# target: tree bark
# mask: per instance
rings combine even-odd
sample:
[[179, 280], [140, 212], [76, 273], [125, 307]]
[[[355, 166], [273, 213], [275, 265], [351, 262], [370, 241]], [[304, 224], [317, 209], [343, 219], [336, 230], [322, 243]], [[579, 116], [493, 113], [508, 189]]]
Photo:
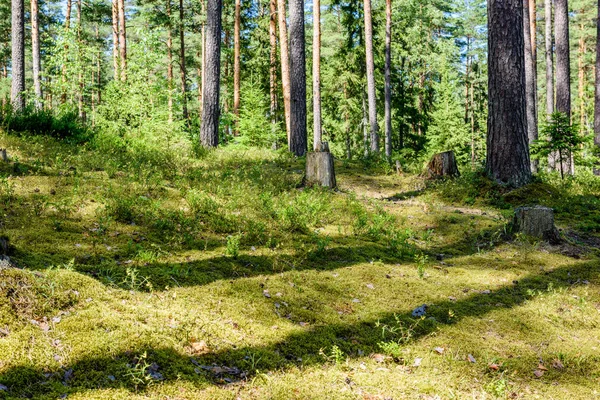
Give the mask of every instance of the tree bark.
[[185, 30], [184, 11], [184, 7], [183, 0], [179, 0], [179, 28], [180, 50], [180, 74], [181, 80], [182, 102], [182, 107], [183, 117], [184, 121], [188, 122], [189, 116], [187, 101], [187, 71], [185, 55]]
[[203, 88], [203, 111], [201, 131], [201, 144], [207, 148], [213, 148], [218, 146], [219, 140], [218, 133], [219, 133], [220, 103], [220, 69], [221, 47], [222, 21], [222, 0], [208, 0], [206, 8], [207, 10], [205, 43], [206, 47], [205, 80]]
[[119, 55], [119, 50], [120, 46], [119, 39], [119, 21], [118, 0], [112, 0], [112, 27], [113, 49], [113, 62], [114, 78], [115, 80], [119, 79], [120, 74], [119, 67], [120, 62]]
[[276, 113], [277, 113], [277, 0], [270, 0], [270, 23], [269, 27], [270, 47], [270, 112], [272, 128], [273, 132], [276, 132], [277, 117]]
[[288, 146], [291, 146], [291, 128], [290, 124], [291, 104], [291, 94], [290, 57], [288, 45], [288, 32], [286, 18], [286, 0], [277, 0], [278, 10], [278, 21], [279, 33], [280, 53], [281, 65], [282, 85], [284, 104], [284, 108]]
[[241, 22], [241, 0], [235, 0], [234, 36], [234, 76], [233, 111], [236, 118], [236, 123], [234, 131], [235, 136], [239, 135], [239, 129], [238, 127], [240, 111], [241, 93], [241, 64], [240, 60], [241, 52], [240, 40]]
[[553, 23], [552, 0], [545, 0], [545, 45], [546, 67], [546, 94], [547, 92], [546, 112], [548, 118], [554, 112], [555, 99], [554, 86], [554, 73], [553, 40]]
[[166, 9], [167, 16], [168, 20], [167, 25], [167, 71], [168, 111], [168, 119], [169, 123], [173, 123], [173, 91], [174, 87], [173, 82], [173, 55], [172, 32], [172, 17], [171, 0], [167, 0]]
[[321, 56], [321, 25], [320, 21], [321, 17], [320, 8], [320, 0], [313, 0], [313, 114], [314, 146], [315, 152], [319, 148], [322, 141], [322, 127], [321, 104], [321, 70], [320, 66]]
[[305, 39], [304, 0], [290, 0], [290, 49], [291, 105], [290, 126], [291, 130], [290, 141], [290, 151], [297, 156], [304, 156], [307, 150], [307, 127], [306, 78]]
[[[555, 27], [556, 71], [556, 111], [563, 113], [571, 118], [571, 96], [570, 57], [569, 26], [568, 0], [555, 0]], [[566, 154], [563, 160], [557, 160], [563, 164], [563, 170], [572, 174], [574, 171], [574, 167], [571, 162], [571, 154]]]
[[524, 47], [523, 0], [488, 0], [489, 84], [489, 106], [487, 149], [487, 171], [494, 180], [506, 185], [517, 187], [527, 184], [532, 180], [527, 132]]
[[370, 150], [374, 153], [379, 153], [379, 140], [376, 103], [376, 91], [374, 69], [373, 40], [373, 28], [372, 21], [371, 0], [364, 0], [365, 43], [366, 59], [366, 67], [368, 94], [370, 133]]
[[[580, 133], [583, 137], [586, 133], [586, 129], [585, 122], [586, 118], [585, 105], [585, 97], [586, 75], [585, 55], [587, 51], [587, 47], [585, 39], [585, 25], [582, 21], [580, 24], [580, 33], [578, 55], [578, 92], [579, 114], [580, 119], [579, 124]], [[581, 14], [585, 14], [585, 10], [581, 10]]]
[[391, 54], [392, 50], [391, 46], [392, 42], [392, 0], [386, 0], [386, 29], [385, 52], [385, 152], [387, 160], [391, 160], [392, 154], [392, 110], [391, 103], [392, 99], [391, 82]]
[[126, 31], [126, 25], [125, 4], [125, 0], [118, 0], [119, 33], [120, 55], [120, 66], [121, 80], [125, 82], [127, 79], [127, 54]]
[[[594, 120], [594, 140], [596, 151], [600, 152], [600, 18], [598, 18], [596, 22], [597, 28], [596, 56], [595, 69], [595, 97]], [[594, 170], [596, 175], [600, 176], [600, 166], [596, 166]], [[598, 16], [600, 16], [600, 0], [598, 2]]]
[[11, 10], [12, 14], [11, 19], [12, 60], [12, 75], [11, 102], [15, 111], [22, 111], [25, 107], [25, 36], [24, 13], [24, 0], [12, 0], [11, 5]]
[[35, 97], [35, 106], [39, 111], [43, 106], [43, 96], [40, 75], [41, 70], [40, 49], [39, 19], [39, 13], [38, 0], [31, 0], [31, 8], [32, 50], [33, 78]]
[[[70, 24], [72, 8], [72, 0], [67, 0], [65, 19], [64, 27], [66, 32], [68, 32], [70, 28]], [[67, 78], [66, 76], [67, 72], [66, 61], [62, 66], [61, 70], [61, 74], [62, 84], [66, 85]], [[61, 96], [61, 104], [66, 103], [67, 97], [66, 90], [63, 89]], [[69, 47], [66, 43], [64, 47], [65, 55], [67, 52]]]
[[78, 84], [79, 88], [78, 99], [78, 105], [79, 117], [81, 120], [85, 120], [84, 101], [84, 89], [83, 70], [84, 68], [82, 47], [83, 47], [81, 35], [82, 31], [82, 0], [77, 0], [77, 32], [78, 52], [78, 56], [80, 65], [78, 75]]
[[[206, 25], [205, 20], [201, 26], [201, 42], [202, 46], [201, 53], [201, 58], [199, 74], [199, 108], [200, 116], [202, 119], [203, 109], [203, 89], [205, 85], [205, 74], [206, 52]], [[206, 15], [206, 4], [205, 0], [201, 0], [201, 11], [203, 19]]]
[[[532, 30], [530, 25], [531, 21], [530, 16], [530, 0], [523, 0], [524, 43], [526, 88], [527, 126], [529, 145], [531, 146], [538, 137], [537, 102], [536, 96], [537, 90], [537, 85], [535, 77], [535, 64], [533, 56], [532, 39], [531, 34]], [[532, 159], [531, 164], [532, 172], [537, 173], [537, 162]]]

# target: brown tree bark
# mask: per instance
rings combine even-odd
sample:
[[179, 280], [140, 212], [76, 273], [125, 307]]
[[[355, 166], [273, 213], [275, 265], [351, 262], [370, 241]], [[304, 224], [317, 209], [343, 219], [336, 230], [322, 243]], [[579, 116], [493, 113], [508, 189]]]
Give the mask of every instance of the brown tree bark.
[[119, 39], [119, 21], [118, 0], [112, 0], [112, 28], [113, 50], [113, 61], [114, 79], [116, 80], [120, 75], [120, 71], [119, 64], [120, 66], [119, 51], [120, 46]]
[[503, 184], [518, 187], [529, 183], [532, 177], [531, 173], [527, 130], [526, 109], [524, 44], [523, 0], [488, 0], [489, 84], [489, 106], [486, 170], [493, 179]]
[[[555, 0], [555, 26], [556, 72], [556, 111], [563, 113], [571, 117], [571, 97], [570, 54], [569, 31], [569, 21], [568, 0]], [[574, 166], [571, 161], [571, 157], [568, 153], [562, 161], [562, 170], [569, 173], [574, 173]]]
[[554, 79], [554, 71], [553, 28], [553, 19], [552, 0], [545, 0], [545, 46], [546, 68], [546, 101], [546, 113], [548, 117], [554, 112], [555, 106]]
[[[596, 57], [595, 68], [595, 97], [594, 120], [594, 140], [596, 151], [600, 152], [600, 18], [598, 18], [596, 23], [597, 25]], [[594, 170], [596, 175], [600, 175], [600, 166], [596, 166]], [[600, 17], [600, 0], [598, 2], [598, 14]]]
[[78, 84], [79, 88], [78, 99], [78, 104], [79, 118], [85, 121], [84, 100], [84, 87], [83, 68], [84, 68], [82, 60], [83, 60], [82, 47], [82, 39], [81, 35], [82, 31], [82, 0], [77, 0], [77, 39], [79, 50], [78, 56], [81, 64], [78, 74]]
[[[529, 144], [531, 146], [538, 137], [537, 102], [536, 96], [537, 90], [537, 86], [535, 78], [535, 66], [533, 54], [531, 31], [532, 32], [530, 25], [531, 21], [530, 16], [530, 0], [523, 0], [524, 49], [525, 59], [525, 68], [527, 120], [527, 128]], [[531, 164], [532, 172], [537, 173], [537, 162], [532, 160]]]
[[173, 81], [173, 52], [172, 29], [172, 15], [171, 0], [167, 0], [166, 9], [167, 16], [168, 20], [167, 31], [167, 74], [168, 108], [168, 119], [169, 123], [173, 123], [173, 92], [174, 88]]
[[236, 118], [236, 123], [234, 131], [235, 136], [239, 135], [239, 130], [238, 125], [240, 109], [241, 87], [241, 67], [240, 58], [241, 54], [240, 43], [241, 19], [241, 0], [235, 0], [234, 36], [234, 76], [233, 111]]
[[[203, 89], [205, 85], [205, 73], [206, 51], [206, 24], [204, 21], [201, 26], [201, 43], [202, 47], [201, 50], [201, 56], [200, 67], [198, 71], [199, 83], [199, 112], [200, 118], [202, 118], [203, 110]], [[201, 12], [203, 19], [206, 15], [206, 4], [205, 0], [201, 0]]]
[[290, 0], [290, 48], [291, 106], [290, 125], [291, 129], [290, 142], [290, 151], [297, 156], [305, 156], [307, 149], [307, 127], [306, 80], [305, 37], [304, 0]]
[[[579, 114], [580, 119], [579, 124], [580, 134], [583, 136], [586, 132], [586, 126], [585, 122], [586, 118], [585, 107], [585, 95], [586, 73], [585, 56], [587, 51], [587, 47], [585, 39], [585, 25], [582, 21], [579, 26], [580, 30], [580, 36], [578, 46], [578, 92]], [[582, 15], [586, 10], [581, 10]]]
[[41, 70], [40, 47], [39, 20], [39, 13], [38, 0], [31, 0], [31, 30], [33, 74], [33, 78], [35, 98], [35, 106], [39, 111], [43, 106], [43, 96], [40, 75]]
[[290, 138], [291, 130], [290, 124], [291, 104], [290, 59], [288, 44], [288, 32], [286, 18], [286, 0], [277, 0], [278, 8], [278, 16], [279, 38], [280, 48], [281, 70], [284, 105], [284, 109], [288, 142], [288, 146], [291, 146]]
[[12, 77], [11, 98], [11, 103], [15, 111], [22, 111], [25, 107], [25, 40], [24, 7], [24, 0], [11, 0], [11, 26], [12, 60], [12, 66], [11, 73]]
[[126, 29], [125, 0], [118, 0], [118, 6], [119, 28], [119, 43], [120, 47], [119, 51], [120, 57], [120, 66], [121, 80], [125, 82], [127, 79], [127, 49], [126, 36], [127, 38]]
[[277, 0], [270, 0], [270, 23], [269, 27], [270, 47], [270, 109], [271, 123], [274, 132], [276, 130], [277, 118], [277, 42]]
[[183, 0], [179, 0], [179, 22], [180, 56], [180, 76], [181, 80], [182, 102], [183, 119], [188, 122], [189, 116], [187, 101], [187, 72], [185, 56], [185, 30], [184, 9]]
[[[64, 26], [67, 33], [70, 28], [71, 15], [72, 11], [72, 0], [67, 0], [66, 8], [65, 21]], [[67, 78], [66, 76], [67, 72], [66, 61], [62, 67], [61, 72], [62, 85], [66, 85]], [[67, 94], [64, 88], [61, 97], [61, 104], [66, 103], [67, 98]], [[65, 44], [64, 49], [66, 54], [69, 47], [68, 44]]]
[[320, 21], [321, 17], [320, 6], [320, 0], [313, 0], [313, 116], [314, 150], [315, 152], [319, 148], [322, 141], [322, 127], [321, 104], [321, 68], [320, 64], [321, 58], [321, 25]]
[[370, 151], [374, 153], [379, 153], [379, 139], [377, 118], [376, 97], [376, 92], [374, 66], [373, 41], [373, 28], [372, 19], [371, 0], [364, 0], [365, 45], [366, 57], [366, 67], [367, 81], [368, 97], [369, 111], [370, 133]]
[[220, 71], [222, 20], [222, 0], [210, 0], [207, 2], [206, 35], [205, 39], [206, 49], [205, 78], [203, 89], [203, 110], [201, 132], [200, 137], [202, 146], [209, 148], [217, 147], [219, 142], [220, 94]]
[[385, 152], [387, 160], [391, 160], [392, 152], [392, 110], [391, 103], [392, 99], [391, 82], [391, 74], [392, 30], [392, 0], [386, 0], [386, 30], [385, 53]]

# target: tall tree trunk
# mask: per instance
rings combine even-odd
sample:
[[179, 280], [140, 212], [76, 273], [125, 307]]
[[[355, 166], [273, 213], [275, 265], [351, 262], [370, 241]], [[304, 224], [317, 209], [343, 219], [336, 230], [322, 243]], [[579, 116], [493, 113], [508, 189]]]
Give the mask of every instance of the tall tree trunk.
[[[70, 24], [72, 9], [72, 0], [67, 0], [65, 19], [64, 28], [67, 33], [70, 29]], [[65, 59], [61, 69], [61, 77], [63, 86], [65, 86], [67, 81], [67, 60]], [[61, 96], [61, 104], [66, 103], [67, 98], [67, 94], [64, 87]], [[65, 56], [68, 52], [68, 48], [69, 48], [68, 44], [65, 44], [64, 48]]]
[[536, 0], [529, 0], [529, 9], [530, 25], [529, 23], [530, 28], [531, 36], [530, 35], [531, 41], [532, 55], [533, 61], [536, 86], [537, 88], [537, 7]]
[[[583, 137], [586, 132], [585, 119], [586, 121], [585, 104], [585, 82], [586, 84], [585, 63], [584, 59], [587, 51], [587, 48], [585, 40], [585, 26], [583, 22], [580, 25], [580, 33], [578, 55], [578, 92], [579, 114], [580, 119], [579, 124], [580, 133]], [[582, 15], [586, 10], [582, 10]]]
[[554, 68], [553, 45], [553, 23], [552, 0], [545, 0], [545, 45], [546, 67], [546, 113], [548, 117], [554, 112], [555, 106], [554, 79]]
[[276, 132], [277, 117], [276, 113], [277, 113], [277, 0], [270, 0], [270, 23], [269, 27], [270, 47], [270, 112], [272, 128], [273, 132]]
[[78, 97], [78, 104], [79, 118], [85, 121], [84, 100], [84, 85], [83, 70], [85, 67], [83, 61], [83, 46], [81, 34], [82, 32], [82, 0], [77, 0], [77, 31], [78, 53], [79, 64], [78, 81], [79, 90]]
[[173, 58], [172, 23], [172, 15], [171, 0], [167, 0], [166, 9], [168, 21], [167, 24], [167, 43], [166, 41], [167, 49], [167, 77], [168, 111], [168, 119], [169, 123], [173, 123], [173, 93], [174, 89], [173, 80]]
[[[595, 67], [595, 97], [594, 120], [594, 142], [596, 147], [596, 151], [600, 152], [600, 0], [598, 2], [598, 15], [599, 17], [596, 22], [597, 26], [596, 58]], [[600, 166], [597, 166], [594, 171], [596, 175], [600, 175]]]
[[[199, 73], [199, 110], [200, 118], [202, 118], [203, 110], [203, 89], [205, 85], [205, 76], [206, 54], [206, 24], [204, 21], [201, 26], [201, 46], [202, 44], [201, 53], [201, 57]], [[206, 0], [201, 0], [201, 12], [203, 19], [206, 15]]]
[[290, 57], [288, 45], [288, 37], [286, 17], [286, 0], [277, 0], [278, 8], [278, 18], [279, 36], [280, 50], [281, 68], [284, 108], [288, 146], [291, 146], [291, 128], [290, 124], [291, 104], [291, 96]]
[[187, 72], [185, 56], [185, 40], [184, 7], [183, 0], [179, 0], [179, 19], [180, 53], [180, 67], [181, 85], [182, 97], [183, 119], [187, 122], [189, 122], [189, 115], [187, 101]]
[[386, 158], [391, 162], [392, 152], [392, 108], [391, 103], [392, 99], [391, 80], [391, 68], [392, 36], [392, 0], [386, 0], [386, 29], [385, 52], [385, 150]]
[[475, 108], [474, 93], [475, 87], [474, 89], [474, 84], [472, 81], [471, 85], [470, 96], [470, 100], [471, 106], [470, 104], [471, 111], [470, 115], [471, 119], [471, 160], [472, 170], [475, 170], [476, 156], [476, 147], [475, 132], [476, 134], [475, 125]]
[[524, 47], [523, 0], [488, 0], [489, 84], [489, 107], [486, 169], [492, 178], [501, 183], [518, 187], [528, 183], [531, 179], [531, 174], [527, 132]]
[[318, 150], [322, 141], [322, 127], [321, 104], [321, 68], [320, 64], [321, 58], [321, 25], [320, 21], [321, 17], [320, 6], [320, 0], [313, 0], [313, 119], [314, 141], [314, 151]]
[[291, 129], [290, 142], [290, 151], [297, 156], [304, 156], [307, 150], [307, 127], [306, 78], [305, 39], [304, 0], [290, 0], [290, 50], [291, 106], [290, 125]]
[[220, 71], [222, 20], [222, 0], [210, 0], [207, 2], [206, 35], [205, 40], [206, 48], [205, 81], [203, 87], [203, 111], [201, 131], [201, 143], [204, 147], [209, 148], [217, 147], [219, 142], [220, 94]]
[[127, 54], [126, 31], [126, 23], [125, 4], [125, 0], [118, 0], [119, 33], [120, 57], [120, 66], [121, 80], [125, 82], [127, 79]]
[[[571, 91], [570, 86], [571, 82], [570, 71], [570, 59], [569, 26], [568, 0], [555, 0], [555, 19], [556, 77], [556, 111], [566, 114], [570, 119], [571, 115]], [[563, 164], [563, 170], [569, 173], [573, 173], [574, 167], [570, 161], [571, 155], [567, 153], [564, 156], [564, 160], [557, 160]]]
[[241, 0], [235, 0], [234, 36], [234, 91], [233, 95], [234, 98], [233, 111], [236, 118], [236, 123], [234, 131], [235, 136], [239, 135], [239, 130], [238, 126], [239, 120], [241, 92], [241, 59], [240, 61], [241, 53], [240, 37], [241, 25]]
[[[527, 111], [527, 126], [529, 145], [531, 146], [538, 137], [537, 105], [536, 98], [536, 94], [537, 90], [535, 78], [535, 65], [533, 55], [530, 21], [530, 0], [523, 0], [524, 49], [525, 59], [526, 102]], [[537, 173], [537, 162], [533, 159], [531, 163], [532, 172]]]
[[379, 140], [376, 103], [376, 91], [374, 69], [373, 38], [372, 12], [371, 9], [371, 0], [364, 0], [365, 43], [366, 59], [366, 67], [368, 94], [370, 132], [371, 152], [375, 153], [379, 153]]
[[25, 36], [24, 13], [24, 0], [12, 0], [11, 5], [11, 13], [12, 11], [11, 24], [12, 56], [12, 76], [11, 99], [12, 106], [17, 111], [22, 111], [25, 107]]
[[120, 74], [119, 70], [120, 70], [119, 66], [120, 62], [119, 57], [119, 50], [120, 46], [119, 39], [119, 21], [118, 0], [112, 0], [112, 28], [113, 50], [113, 61], [114, 79], [117, 80]]
[[35, 97], [35, 106], [39, 111], [43, 106], [43, 96], [40, 75], [41, 70], [40, 49], [39, 20], [38, 22], [39, 14], [38, 0], [31, 0], [31, 30], [33, 72], [33, 77]]

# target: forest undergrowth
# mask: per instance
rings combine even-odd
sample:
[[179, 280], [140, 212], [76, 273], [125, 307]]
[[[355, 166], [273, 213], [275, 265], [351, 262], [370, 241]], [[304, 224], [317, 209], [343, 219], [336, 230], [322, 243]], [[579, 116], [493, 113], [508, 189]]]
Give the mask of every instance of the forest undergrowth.
[[[107, 136], [72, 144], [45, 136], [0, 134], [0, 146], [7, 149], [9, 161], [0, 164], [1, 233], [12, 265], [0, 267], [0, 398], [73, 399], [392, 399], [513, 399], [588, 399], [600, 397], [600, 236], [600, 182], [584, 174], [562, 181], [555, 176], [539, 176], [532, 185], [512, 191], [495, 186], [479, 172], [466, 172], [455, 181], [429, 182], [416, 174], [399, 175], [378, 165], [336, 160], [339, 191], [300, 187], [304, 162], [282, 152], [230, 146], [194, 157], [187, 146], [134, 145]], [[563, 242], [555, 246], [510, 233], [511, 214], [517, 205], [542, 204], [554, 207]]]

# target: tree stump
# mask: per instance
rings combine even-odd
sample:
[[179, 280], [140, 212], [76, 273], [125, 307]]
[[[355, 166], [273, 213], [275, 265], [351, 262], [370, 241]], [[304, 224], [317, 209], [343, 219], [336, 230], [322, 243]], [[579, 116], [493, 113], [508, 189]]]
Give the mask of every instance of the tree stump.
[[334, 188], [336, 187], [336, 180], [334, 166], [334, 160], [332, 155], [329, 151], [329, 147], [327, 142], [322, 142], [316, 151], [307, 154], [306, 165], [306, 175], [304, 180], [304, 184], [309, 185], [318, 185], [323, 187]]
[[533, 237], [542, 239], [552, 243], [556, 243], [560, 242], [560, 236], [554, 222], [554, 211], [550, 208], [539, 206], [532, 207], [520, 207], [515, 210], [514, 225], [514, 232], [518, 232]]
[[439, 153], [433, 156], [427, 167], [427, 175], [428, 179], [436, 179], [446, 177], [456, 177], [460, 176], [455, 156], [453, 151], [446, 151], [448, 152]]

